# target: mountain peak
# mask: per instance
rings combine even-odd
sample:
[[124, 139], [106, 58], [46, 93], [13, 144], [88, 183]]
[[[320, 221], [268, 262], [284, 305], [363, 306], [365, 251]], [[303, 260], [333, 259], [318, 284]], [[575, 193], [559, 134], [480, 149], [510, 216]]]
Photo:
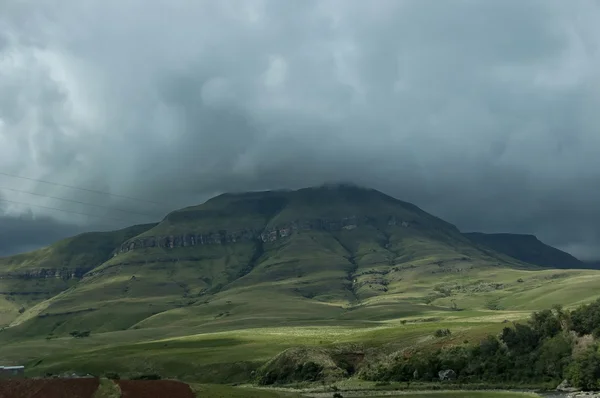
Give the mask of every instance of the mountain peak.
[[334, 183], [325, 183], [321, 185], [314, 186], [295, 189], [277, 189], [269, 190], [247, 191], [236, 191], [226, 192], [209, 199], [210, 202], [231, 198], [238, 198], [242, 199], [247, 198], [252, 198], [292, 195], [295, 193], [309, 192], [318, 193], [335, 192], [358, 193], [367, 193], [385, 195], [377, 190], [358, 185], [353, 183], [341, 182], [336, 182]]
[[183, 235], [193, 233], [216, 233], [220, 231], [252, 231], [251, 234], [257, 235], [268, 229], [277, 228], [284, 228], [288, 225], [303, 223], [339, 223], [343, 220], [353, 219], [358, 223], [367, 224], [380, 229], [384, 228], [390, 223], [398, 222], [413, 226], [413, 229], [428, 230], [434, 234], [444, 230], [458, 233], [456, 227], [427, 213], [411, 203], [403, 202], [376, 190], [347, 183], [333, 183], [293, 190], [280, 190], [222, 194], [211, 199], [200, 205], [188, 207], [168, 214], [162, 222], [154, 228], [144, 233], [144, 237], [151, 236]]

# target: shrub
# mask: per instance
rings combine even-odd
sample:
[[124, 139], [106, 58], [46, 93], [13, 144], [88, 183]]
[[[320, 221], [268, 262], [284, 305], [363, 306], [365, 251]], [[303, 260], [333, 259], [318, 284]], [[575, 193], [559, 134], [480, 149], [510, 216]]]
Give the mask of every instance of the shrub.
[[80, 338], [89, 337], [90, 335], [90, 331], [79, 331], [75, 330], [70, 333], [71, 336], [75, 338]]
[[449, 336], [451, 335], [451, 331], [450, 330], [446, 328], [447, 329], [438, 329], [434, 332], [434, 336], [439, 338]]
[[297, 377], [302, 381], [314, 381], [318, 380], [320, 375], [323, 368], [322, 366], [317, 364], [314, 362], [307, 362], [298, 366], [296, 370], [296, 374], [300, 377]]
[[161, 376], [157, 374], [141, 374], [131, 378], [131, 380], [160, 380], [161, 378]]
[[305, 382], [312, 382], [320, 380], [322, 377], [323, 366], [311, 361], [295, 366], [284, 366], [270, 370], [263, 374], [258, 379], [258, 384], [263, 385], [284, 384], [296, 381]]
[[[425, 382], [437, 381], [439, 371], [451, 369], [456, 373], [458, 383], [490, 383], [515, 386], [521, 384], [551, 384], [555, 386], [565, 378], [575, 387], [586, 390], [600, 390], [600, 347], [596, 344], [586, 348], [581, 345], [574, 350], [578, 340], [573, 338], [571, 332], [581, 335], [595, 334], [600, 337], [600, 300], [595, 302], [572, 311], [563, 310], [560, 306], [554, 306], [552, 310], [545, 310], [534, 313], [526, 324], [517, 323], [503, 329], [500, 336], [489, 335], [478, 344], [466, 345], [470, 342], [464, 339], [464, 344], [432, 350], [423, 349], [395, 359], [392, 363], [367, 366], [368, 371], [361, 373], [363, 379], [379, 382], [404, 381], [419, 380]], [[434, 332], [435, 337], [445, 337], [451, 334], [449, 329], [439, 329]], [[434, 384], [433, 389], [441, 387]]]
[[596, 345], [592, 345], [585, 351], [575, 358], [566, 371], [567, 378], [573, 386], [588, 391], [600, 389], [600, 354]]
[[554, 313], [550, 310], [542, 310], [544, 311], [534, 312], [531, 316], [529, 323], [533, 330], [538, 334], [540, 338], [553, 337], [557, 335], [561, 330], [561, 325], [560, 321]]
[[511, 351], [519, 355], [529, 353], [537, 348], [539, 341], [539, 336], [532, 328], [526, 325], [516, 324], [514, 328], [507, 327], [502, 330], [501, 339]]
[[588, 305], [585, 305], [571, 312], [572, 329], [580, 335], [591, 334], [600, 326], [600, 299]]
[[563, 334], [560, 334], [554, 337], [544, 340], [539, 349], [538, 358], [536, 364], [536, 372], [554, 379], [560, 379], [562, 376], [571, 359], [572, 351], [572, 340]]
[[347, 375], [351, 376], [355, 374], [356, 373], [356, 369], [354, 365], [350, 362], [344, 359], [342, 359], [337, 362], [338, 367], [346, 371]]

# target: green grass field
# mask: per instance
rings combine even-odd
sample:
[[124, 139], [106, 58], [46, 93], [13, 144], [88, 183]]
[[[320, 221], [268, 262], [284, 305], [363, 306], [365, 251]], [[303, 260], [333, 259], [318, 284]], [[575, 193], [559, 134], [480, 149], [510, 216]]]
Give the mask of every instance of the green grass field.
[[[189, 383], [190, 386], [198, 398], [307, 398], [309, 397], [322, 398], [333, 396], [331, 392], [318, 392], [306, 393], [290, 391], [285, 391], [281, 389], [262, 389], [247, 387], [235, 387], [223, 385]], [[343, 392], [339, 393], [348, 398], [355, 396], [377, 398], [396, 396], [412, 398], [456, 398], [460, 397], [473, 398], [515, 398], [536, 397], [539, 395], [528, 393], [502, 392], [492, 391], [413, 391], [409, 392], [397, 391], [390, 391], [386, 393], [388, 395], [377, 395], [383, 393], [372, 390], [365, 390], [358, 392]], [[106, 379], [101, 379], [99, 389], [93, 398], [116, 398], [120, 397], [120, 391], [117, 385], [113, 381]]]
[[[71, 317], [67, 314], [38, 318], [25, 329], [11, 328], [0, 332], [2, 343], [0, 354], [6, 363], [25, 363], [29, 375], [74, 371], [101, 374], [111, 371], [127, 374], [154, 372], [188, 381], [222, 383], [247, 381], [252, 371], [285, 349], [300, 346], [333, 348], [351, 346], [376, 352], [394, 352], [408, 346], [430, 347], [434, 344], [461, 344], [465, 341], [474, 342], [488, 334], [498, 332], [506, 325], [502, 322], [526, 319], [532, 310], [547, 308], [556, 303], [575, 305], [597, 298], [600, 275], [593, 271], [562, 271], [559, 278], [554, 271], [496, 270], [492, 273], [479, 269], [469, 278], [487, 283], [506, 283], [508, 287], [500, 290], [473, 292], [466, 289], [437, 298], [428, 305], [417, 299], [436, 293], [435, 286], [464, 283], [461, 279], [442, 278], [425, 280], [419, 283], [412, 278], [389, 285], [389, 294], [366, 299], [363, 304], [353, 307], [344, 303], [316, 301], [288, 293], [278, 287], [264, 295], [265, 288], [234, 289], [213, 296], [208, 304], [172, 307], [167, 297], [164, 302], [132, 297], [95, 302], [96, 310]], [[433, 331], [448, 327], [453, 335], [445, 340], [433, 339]], [[67, 335], [72, 330], [91, 330], [91, 337], [76, 339]], [[84, 294], [77, 296], [82, 300], [69, 305], [83, 310], [89, 305]], [[106, 289], [94, 288], [94, 292], [110, 294], [110, 289], [103, 283]], [[453, 311], [449, 307], [453, 301], [463, 310]], [[498, 309], [488, 309], [490, 302]]]
[[[28, 375], [42, 375], [48, 372], [75, 371], [97, 374], [112, 371], [126, 375], [155, 372], [165, 376], [189, 381], [230, 383], [247, 381], [252, 371], [285, 349], [301, 346], [324, 348], [347, 347], [359, 347], [363, 350], [394, 352], [406, 347], [429, 347], [439, 344], [462, 344], [466, 341], [476, 341], [491, 332], [499, 332], [504, 325], [494, 313], [475, 312], [472, 318], [462, 317], [436, 321], [390, 322], [379, 324], [334, 325], [324, 322], [320, 325], [252, 328], [219, 332], [203, 332], [179, 337], [181, 331], [176, 328], [144, 329], [102, 333], [82, 339], [63, 337], [52, 339], [28, 339], [5, 345], [1, 349], [4, 360], [11, 362], [26, 361]], [[440, 328], [450, 328], [452, 336], [440, 339], [433, 338], [433, 332]], [[509, 318], [525, 317], [524, 312], [502, 313]], [[45, 356], [40, 358], [41, 351]]]
[[[535, 397], [538, 395], [532, 394], [505, 392], [489, 392], [485, 391], [481, 392], [459, 391], [454, 391], [450, 392], [421, 392], [409, 393], [398, 395], [405, 398], [504, 398]], [[371, 398], [383, 398], [391, 396], [389, 395], [385, 396], [375, 396]]]
[[[42, 375], [48, 372], [76, 371], [100, 374], [111, 371], [127, 374], [153, 372], [189, 381], [226, 383], [247, 381], [253, 370], [285, 349], [302, 346], [330, 348], [352, 346], [377, 352], [394, 352], [409, 346], [429, 347], [433, 344], [461, 344], [465, 341], [474, 342], [488, 334], [498, 332], [506, 325], [502, 322], [526, 319], [532, 310], [547, 308], [556, 303], [574, 305], [597, 298], [596, 286], [600, 286], [600, 275], [593, 271], [562, 271], [559, 278], [554, 271], [497, 270], [493, 273], [478, 269], [469, 279], [511, 284], [508, 288], [483, 292], [463, 290], [434, 300], [429, 305], [414, 299], [436, 293], [435, 286], [462, 283], [462, 279], [443, 278], [415, 283], [411, 277], [390, 286], [389, 294], [369, 298], [360, 306], [352, 307], [343, 303], [318, 301], [296, 296], [279, 289], [263, 294], [264, 289], [238, 289], [214, 295], [208, 304], [172, 308], [166, 299], [163, 303], [141, 298], [126, 298], [116, 301], [103, 301], [94, 312], [78, 314], [74, 319], [61, 324], [70, 315], [38, 318], [19, 336], [11, 335], [20, 328], [8, 329], [0, 333], [4, 338], [0, 350], [3, 360], [9, 363], [25, 363], [29, 375]], [[76, 340], [67, 334], [72, 330], [92, 330], [91, 337]], [[452, 337], [440, 340], [432, 337], [435, 329], [450, 328]], [[84, 310], [88, 304], [82, 294], [81, 303], [69, 304]], [[454, 311], [448, 308], [453, 299], [462, 310]], [[495, 303], [497, 310], [487, 309], [488, 303]]]
[[301, 398], [302, 396], [297, 393], [271, 390], [265, 390], [250, 388], [223, 386], [224, 385], [194, 384], [192, 382], [191, 386], [193, 390], [197, 395], [198, 398], [275, 398]]

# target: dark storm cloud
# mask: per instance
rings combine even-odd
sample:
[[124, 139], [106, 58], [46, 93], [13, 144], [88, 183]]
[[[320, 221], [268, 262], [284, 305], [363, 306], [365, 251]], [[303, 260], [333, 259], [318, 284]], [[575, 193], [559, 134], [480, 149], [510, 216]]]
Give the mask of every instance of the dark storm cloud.
[[[600, 257], [600, 189], [600, 116], [600, 4], [596, 1], [507, 0], [399, 1], [220, 1], [24, 2], [10, 1], [0, 4], [0, 167], [13, 173], [154, 200], [165, 204], [159, 207], [112, 196], [111, 200], [64, 188], [2, 178], [0, 182], [54, 196], [59, 195], [162, 215], [166, 209], [197, 203], [218, 192], [307, 186], [340, 179], [370, 186], [415, 203], [467, 230], [527, 232], [587, 258]], [[87, 218], [54, 212], [52, 218], [85, 227]], [[11, 206], [8, 214], [18, 214], [24, 206]]]
[[45, 245], [52, 241], [78, 234], [85, 231], [89, 228], [79, 227], [72, 224], [61, 223], [49, 217], [38, 217], [34, 218], [26, 215], [21, 215], [17, 217], [7, 216], [0, 216], [0, 257], [32, 250]]
[[30, 212], [23, 212], [18, 215], [5, 214], [8, 204], [0, 192], [0, 257], [18, 253], [34, 249], [47, 244], [52, 241], [74, 235], [80, 233], [89, 228], [89, 226], [77, 226], [70, 223], [62, 223], [48, 216], [35, 216]]

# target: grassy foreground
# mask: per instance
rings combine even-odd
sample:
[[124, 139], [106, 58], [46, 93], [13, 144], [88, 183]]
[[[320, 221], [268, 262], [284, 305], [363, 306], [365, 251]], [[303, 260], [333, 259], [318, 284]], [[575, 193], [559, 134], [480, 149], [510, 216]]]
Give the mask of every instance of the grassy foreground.
[[[450, 392], [418, 392], [402, 394], [401, 396], [405, 398], [513, 398], [536, 397], [536, 394], [504, 392], [489, 392], [485, 391], [481, 392], [459, 391], [454, 391]], [[374, 396], [371, 398], [385, 398], [382, 396]], [[389, 397], [390, 395], [385, 396], [385, 397]]]
[[196, 394], [198, 398], [300, 398], [302, 395], [292, 392], [270, 391], [258, 389], [234, 387], [220, 385], [200, 384], [190, 384], [193, 390]]
[[[68, 371], [87, 372], [101, 375], [108, 371], [117, 372], [123, 375], [154, 372], [164, 376], [190, 381], [209, 383], [213, 382], [226, 383], [247, 381], [252, 371], [285, 349], [299, 346], [320, 347], [358, 346], [366, 350], [380, 350], [392, 352], [414, 345], [449, 344], [462, 344], [466, 341], [482, 338], [488, 333], [500, 331], [504, 325], [500, 319], [526, 318], [529, 313], [513, 312], [503, 312], [499, 319], [498, 311], [465, 313], [457, 312], [457, 317], [438, 320], [433, 316], [415, 319], [404, 324], [399, 321], [380, 323], [348, 323], [339, 325], [323, 322], [319, 325], [307, 326], [285, 326], [202, 333], [178, 336], [176, 328], [142, 329], [100, 334], [81, 339], [68, 337], [51, 339], [31, 339], [3, 345], [1, 350], [4, 360], [14, 362], [25, 359], [29, 376], [35, 376]], [[432, 333], [439, 328], [449, 328], [453, 332], [452, 336], [435, 340]], [[44, 352], [45, 357], [40, 359], [39, 352]]]

